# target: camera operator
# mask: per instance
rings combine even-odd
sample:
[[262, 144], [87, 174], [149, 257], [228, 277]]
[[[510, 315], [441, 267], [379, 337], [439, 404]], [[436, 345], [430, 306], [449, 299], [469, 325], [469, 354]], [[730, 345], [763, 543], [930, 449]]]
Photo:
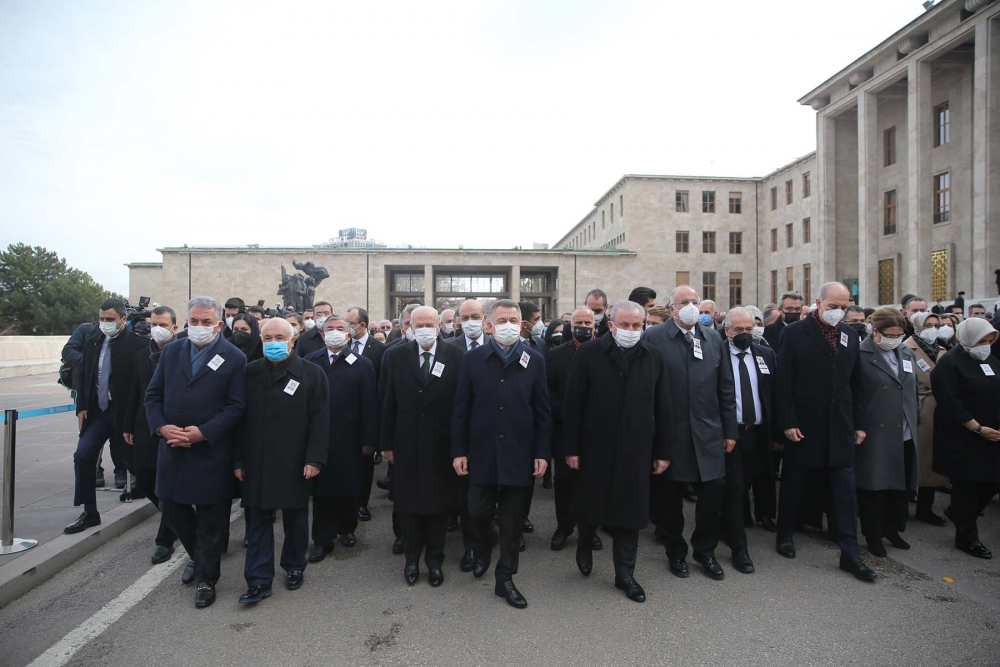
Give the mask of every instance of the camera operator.
[[225, 339], [229, 340], [233, 332], [232, 323], [235, 316], [246, 312], [246, 306], [244, 300], [238, 297], [231, 297], [225, 302], [224, 306], [225, 324], [221, 332]]

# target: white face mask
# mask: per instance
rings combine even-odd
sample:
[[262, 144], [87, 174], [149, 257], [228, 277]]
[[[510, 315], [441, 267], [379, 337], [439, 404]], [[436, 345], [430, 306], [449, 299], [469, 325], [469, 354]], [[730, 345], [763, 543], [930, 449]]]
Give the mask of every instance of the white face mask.
[[881, 334], [881, 340], [877, 341], [876, 344], [881, 350], [888, 351], [894, 350], [904, 341], [902, 336], [891, 338]]
[[325, 317], [317, 317], [319, 318], [315, 318], [315, 322], [314, 326], [319, 328], [322, 330], [323, 325], [325, 322], [327, 318]]
[[312, 329], [315, 328], [316, 324], [315, 320], [304, 320], [304, 326], [307, 331]]
[[969, 355], [978, 361], [985, 361], [990, 355], [991, 349], [991, 345], [980, 345], [978, 346], [968, 347], [964, 346]]
[[541, 336], [544, 331], [544, 323], [540, 320], [532, 326], [531, 333], [532, 336]]
[[512, 345], [518, 340], [520, 333], [520, 325], [511, 323], [504, 323], [506, 324], [495, 325], [495, 338], [501, 345], [508, 346]]
[[112, 338], [116, 336], [118, 332], [118, 326], [116, 322], [103, 322], [103, 321], [99, 323], [100, 331], [105, 335], [110, 338]]
[[421, 348], [427, 348], [431, 346], [437, 338], [438, 333], [436, 328], [426, 327], [421, 327], [415, 331], [414, 336], [416, 341]]
[[595, 325], [599, 325], [603, 320], [605, 315], [604, 313], [594, 314]]
[[622, 348], [628, 349], [636, 345], [641, 337], [642, 333], [641, 331], [636, 331], [617, 329], [616, 327], [615, 339]]
[[404, 334], [406, 339], [410, 341], [414, 340], [415, 338], [414, 333], [412, 327], [410, 327], [405, 330]]
[[225, 318], [226, 325], [231, 331], [234, 320], [234, 316], [230, 316]]
[[160, 347], [172, 338], [173, 333], [168, 327], [152, 326], [150, 332], [151, 337]]
[[446, 323], [443, 325], [443, 329], [446, 334], [452, 334], [454, 331], [454, 323]]
[[483, 322], [480, 320], [474, 320], [470, 319], [462, 323], [462, 331], [469, 339], [476, 339], [481, 335], [483, 327]]
[[764, 334], [764, 326], [754, 326], [752, 335], [754, 340], [758, 341], [762, 339]]
[[936, 327], [927, 327], [920, 331], [919, 337], [923, 340], [929, 344], [933, 343], [937, 338], [939, 329]]
[[215, 327], [201, 326], [189, 326], [187, 330], [188, 332], [188, 337], [195, 345], [204, 346], [213, 341], [216, 335]]
[[325, 332], [324, 336], [324, 340], [327, 346], [336, 349], [340, 349], [346, 346], [347, 342], [348, 342], [347, 333], [336, 329]]
[[837, 326], [843, 318], [845, 314], [844, 309], [828, 309], [823, 311], [822, 318], [826, 324], [833, 327]]
[[698, 322], [700, 313], [697, 305], [693, 304], [687, 304], [678, 311], [678, 316], [682, 323], [686, 325], [691, 326]]
[[865, 330], [867, 335], [870, 336], [872, 333], [872, 325], [869, 321], [868, 323], [865, 323]]
[[949, 325], [944, 325], [938, 329], [937, 335], [940, 340], [947, 341], [951, 339], [954, 335], [954, 328]]

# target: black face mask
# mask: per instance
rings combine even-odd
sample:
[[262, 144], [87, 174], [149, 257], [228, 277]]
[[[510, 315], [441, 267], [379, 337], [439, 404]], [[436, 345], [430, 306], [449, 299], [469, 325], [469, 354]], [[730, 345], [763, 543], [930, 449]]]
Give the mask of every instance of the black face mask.
[[230, 340], [231, 343], [236, 346], [241, 348], [249, 342], [250, 338], [250, 334], [243, 331], [237, 330], [232, 333]]
[[562, 340], [562, 334], [560, 333], [556, 333], [551, 336], [551, 339], [554, 345], [558, 345], [561, 344]]
[[592, 339], [594, 329], [587, 327], [578, 326], [573, 328], [573, 336], [576, 341], [580, 343], [586, 342]]
[[852, 328], [857, 332], [862, 340], [866, 339], [867, 334], [865, 324], [864, 322], [860, 322], [848, 325]]
[[801, 313], [783, 313], [784, 323], [791, 323], [799, 320], [801, 316]]
[[753, 338], [752, 334], [748, 333], [742, 333], [735, 336], [731, 339], [734, 346], [743, 351], [747, 350], [749, 348]]

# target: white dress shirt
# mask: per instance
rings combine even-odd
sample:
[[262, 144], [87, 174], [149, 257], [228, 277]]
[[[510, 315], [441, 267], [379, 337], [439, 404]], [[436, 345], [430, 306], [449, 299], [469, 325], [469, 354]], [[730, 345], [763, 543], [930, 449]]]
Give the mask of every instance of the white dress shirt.
[[422, 367], [424, 362], [424, 355], [426, 352], [430, 352], [430, 366], [433, 370], [436, 356], [436, 351], [438, 343], [436, 338], [432, 346], [429, 350], [425, 350], [417, 344], [418, 354], [418, 368]]
[[[362, 338], [357, 339], [358, 346], [357, 349], [357, 354], [362, 356], [367, 343], [370, 336], [367, 332]], [[354, 341], [352, 340], [349, 344], [349, 348], [354, 352]]]
[[[103, 366], [103, 362], [106, 354], [109, 353], [109, 348], [111, 337], [104, 335], [101, 349], [96, 370], [97, 376], [97, 385], [100, 386], [101, 375]], [[112, 401], [110, 379], [108, 385], [108, 400]]]
[[467, 348], [467, 352], [472, 350], [472, 343], [473, 341], [477, 342], [477, 347], [481, 347], [485, 342], [485, 334], [481, 331], [478, 338], [471, 338], [468, 336], [463, 334]]
[[[754, 425], [761, 425], [763, 410], [761, 406], [757, 370], [755, 366], [756, 362], [751, 349], [747, 348], [742, 362], [748, 370], [751, 384], [756, 419]], [[744, 424], [743, 415], [740, 371], [739, 367], [740, 361], [738, 356], [742, 351], [730, 342], [729, 347], [731, 354], [731, 361], [734, 375], [737, 410], [737, 420], [739, 424]]]

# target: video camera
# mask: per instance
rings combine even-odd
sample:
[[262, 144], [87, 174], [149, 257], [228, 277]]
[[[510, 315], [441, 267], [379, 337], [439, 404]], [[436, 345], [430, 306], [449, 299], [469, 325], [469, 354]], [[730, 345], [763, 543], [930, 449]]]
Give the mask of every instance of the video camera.
[[150, 298], [146, 296], [140, 296], [138, 307], [133, 306], [125, 299], [127, 327], [135, 333], [141, 335], [149, 337], [150, 333], [150, 325], [146, 320], [151, 316], [152, 312], [148, 308], [150, 302]]
[[269, 318], [280, 317], [282, 314], [281, 308], [281, 304], [279, 303], [276, 304], [276, 309], [266, 308], [264, 298], [257, 301], [257, 306], [264, 309], [264, 314], [265, 318]]

